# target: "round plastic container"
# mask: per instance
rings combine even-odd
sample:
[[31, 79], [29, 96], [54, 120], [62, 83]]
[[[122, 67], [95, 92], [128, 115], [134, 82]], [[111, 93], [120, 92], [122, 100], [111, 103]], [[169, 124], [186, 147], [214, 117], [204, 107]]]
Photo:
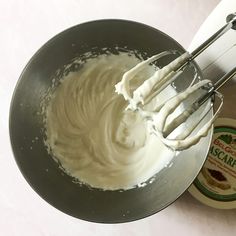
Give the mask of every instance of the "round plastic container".
[[207, 159], [201, 171], [189, 189], [189, 192], [197, 199], [201, 202], [205, 204], [215, 208], [226, 209], [231, 209], [236, 208], [236, 120], [228, 118], [218, 118], [214, 126], [214, 132], [210, 149], [208, 155]]

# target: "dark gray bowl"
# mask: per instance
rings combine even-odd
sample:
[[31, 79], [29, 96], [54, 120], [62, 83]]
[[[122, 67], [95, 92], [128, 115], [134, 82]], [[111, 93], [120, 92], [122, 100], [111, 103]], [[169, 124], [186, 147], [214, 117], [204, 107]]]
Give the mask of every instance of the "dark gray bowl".
[[[165, 50], [174, 49], [184, 52], [183, 48], [173, 39], [159, 31], [146, 25], [134, 22], [122, 20], [101, 20], [78, 25], [59, 34], [47, 42], [31, 59], [22, 73], [14, 92], [10, 112], [10, 135], [12, 147], [16, 161], [24, 177], [35, 191], [46, 201], [58, 209], [72, 216], [89, 221], [111, 223], [133, 221], [154, 214], [167, 206], [174, 201], [188, 188], [199, 172], [205, 160], [210, 142], [211, 133], [197, 145], [181, 153], [174, 159], [172, 167], [163, 169], [157, 176], [154, 182], [144, 187], [123, 191], [104, 191], [97, 189], [93, 189], [72, 182], [72, 178], [63, 173], [56, 163], [49, 155], [44, 145], [43, 122], [42, 118], [39, 114], [41, 100], [51, 83], [51, 78], [57, 69], [68, 63], [73, 58], [88, 51], [92, 48], [98, 49], [105, 47], [113, 48], [116, 46], [139, 50], [150, 56]], [[184, 78], [176, 87], [180, 87], [185, 85], [188, 78]]]

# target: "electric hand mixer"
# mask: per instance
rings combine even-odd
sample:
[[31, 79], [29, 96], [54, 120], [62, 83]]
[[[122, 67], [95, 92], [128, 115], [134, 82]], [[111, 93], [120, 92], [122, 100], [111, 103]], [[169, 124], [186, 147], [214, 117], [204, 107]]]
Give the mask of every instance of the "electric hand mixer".
[[[169, 85], [173, 83], [176, 79], [184, 70], [188, 64], [226, 32], [230, 29], [236, 29], [236, 13], [227, 16], [226, 20], [227, 24], [220, 29], [207, 40], [191, 53], [186, 52], [170, 63], [162, 68], [157, 70], [154, 74], [142, 83], [140, 87], [131, 92], [130, 83], [140, 71], [141, 71], [148, 65], [173, 52], [169, 51], [163, 52], [148, 59], [140, 63], [124, 74], [122, 80], [116, 86], [116, 92], [123, 95], [125, 100], [127, 100], [129, 104], [127, 108], [141, 113], [144, 118], [152, 122], [152, 132], [157, 135], [166, 146], [174, 150], [183, 150], [197, 143], [202, 137], [206, 136], [213, 123], [217, 117], [223, 105], [223, 95], [218, 92], [217, 90], [236, 74], [236, 67], [226, 74], [214, 84], [209, 80], [202, 80], [196, 83], [194, 79], [186, 90], [179, 93], [159, 104], [151, 111], [145, 110], [146, 105], [150, 103], [155, 97]], [[173, 137], [171, 135], [178, 127], [186, 122], [190, 116], [194, 114], [199, 108], [213, 97], [215, 94], [220, 100], [220, 104], [212, 118], [208, 121], [196, 132], [196, 129], [205, 116], [210, 112], [213, 106], [213, 103], [205, 108], [201, 114], [190, 127], [186, 127], [181, 133]], [[185, 108], [183, 112], [172, 119], [168, 119], [173, 112], [187, 99], [194, 93], [201, 89], [205, 91], [205, 92], [197, 97], [191, 105]]]

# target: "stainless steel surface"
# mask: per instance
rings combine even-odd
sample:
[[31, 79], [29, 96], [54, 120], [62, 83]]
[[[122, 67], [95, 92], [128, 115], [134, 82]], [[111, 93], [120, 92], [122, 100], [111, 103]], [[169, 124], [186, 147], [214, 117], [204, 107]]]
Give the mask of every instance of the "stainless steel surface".
[[236, 14], [234, 13], [232, 14], [231, 14], [226, 17], [226, 21], [227, 23], [215, 33], [199, 46], [191, 53], [189, 59], [177, 68], [177, 70], [182, 70], [188, 63], [188, 62], [193, 60], [204, 51], [218, 39], [223, 35], [230, 29], [236, 29]]
[[236, 72], [236, 67], [234, 68], [220, 79], [214, 84], [214, 88], [215, 90], [219, 90], [222, 86], [232, 78], [235, 76]]
[[[155, 29], [145, 25], [133, 22], [120, 20], [102, 20], [82, 24], [71, 28], [59, 34], [50, 40], [34, 55], [25, 68], [21, 75], [12, 98], [9, 127], [12, 147], [15, 158], [20, 170], [33, 189], [46, 201], [61, 211], [78, 218], [90, 221], [111, 223], [133, 221], [151, 215], [166, 207], [178, 198], [191, 184], [199, 172], [206, 158], [211, 139], [212, 132], [197, 145], [180, 153], [174, 158], [172, 168], [165, 168], [157, 174], [155, 181], [141, 188], [136, 188], [125, 191], [105, 191], [97, 189], [92, 189], [85, 185], [76, 184], [73, 179], [64, 173], [48, 153], [44, 143], [43, 116], [39, 115], [42, 98], [51, 85], [52, 76], [56, 70], [69, 63], [75, 57], [92, 49], [99, 53], [101, 48], [106, 47], [113, 48], [117, 46], [130, 48], [146, 53], [146, 57], [171, 49], [177, 50], [183, 53], [184, 49], [170, 37]], [[190, 74], [187, 72], [175, 81], [176, 88], [182, 90], [188, 85], [188, 78]], [[161, 63], [165, 66], [169, 61], [164, 59]], [[197, 71], [201, 77], [200, 70], [196, 67]], [[32, 148], [32, 141], [37, 139]]]
[[232, 22], [232, 29], [236, 30], [236, 20], [235, 22], [236, 17], [236, 13], [233, 13], [231, 14], [226, 17], [226, 21], [228, 22]]
[[218, 80], [217, 80], [215, 84], [213, 84], [211, 88], [208, 90], [206, 94], [205, 94], [194, 103], [193, 106], [195, 107], [194, 109], [196, 110], [203, 104], [217, 91], [231, 79], [236, 75], [236, 67], [234, 68]]
[[[235, 76], [236, 72], [236, 68], [233, 68], [231, 71], [226, 74], [221, 78], [213, 85], [211, 85], [207, 88], [203, 88], [206, 92], [201, 96], [187, 108], [186, 107], [185, 113], [182, 113], [172, 121], [170, 122], [163, 133], [163, 136], [166, 137], [170, 134], [182, 124], [195, 112], [206, 102], [215, 94], [220, 100], [220, 103], [218, 107], [219, 112], [223, 104], [223, 95], [218, 92], [216, 94], [216, 91], [222, 87], [225, 83]], [[210, 106], [209, 109], [210, 110], [213, 106]], [[199, 124], [201, 121], [201, 119], [199, 119]]]

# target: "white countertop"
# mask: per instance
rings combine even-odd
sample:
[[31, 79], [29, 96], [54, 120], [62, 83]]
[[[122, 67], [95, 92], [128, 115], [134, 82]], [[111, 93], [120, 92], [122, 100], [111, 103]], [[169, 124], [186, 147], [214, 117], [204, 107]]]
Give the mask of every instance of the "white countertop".
[[1, 109], [0, 122], [0, 138], [1, 142], [0, 157], [0, 235], [7, 236], [20, 235], [47, 236], [94, 235], [99, 236], [138, 235], [142, 236], [155, 235], [189, 235], [193, 236], [206, 235], [223, 236], [234, 235], [236, 231], [235, 221], [236, 217], [236, 210], [225, 211], [213, 209], [203, 205], [190, 196], [187, 192], [168, 208], [148, 218], [131, 223], [112, 225], [90, 223], [70, 217], [60, 212], [41, 199], [29, 186], [19, 171], [14, 160], [10, 145], [8, 130], [8, 116], [10, 101], [14, 87], [20, 74], [27, 62], [36, 50], [50, 38], [59, 32], [73, 25], [90, 20], [105, 18], [118, 18], [134, 20], [148, 24], [161, 30], [173, 37], [187, 48], [201, 24], [220, 0], [164, 0], [74, 0], [49, 0], [45, 1], [15, 0], [0, 0], [0, 70], [1, 74], [0, 81], [0, 105]]

